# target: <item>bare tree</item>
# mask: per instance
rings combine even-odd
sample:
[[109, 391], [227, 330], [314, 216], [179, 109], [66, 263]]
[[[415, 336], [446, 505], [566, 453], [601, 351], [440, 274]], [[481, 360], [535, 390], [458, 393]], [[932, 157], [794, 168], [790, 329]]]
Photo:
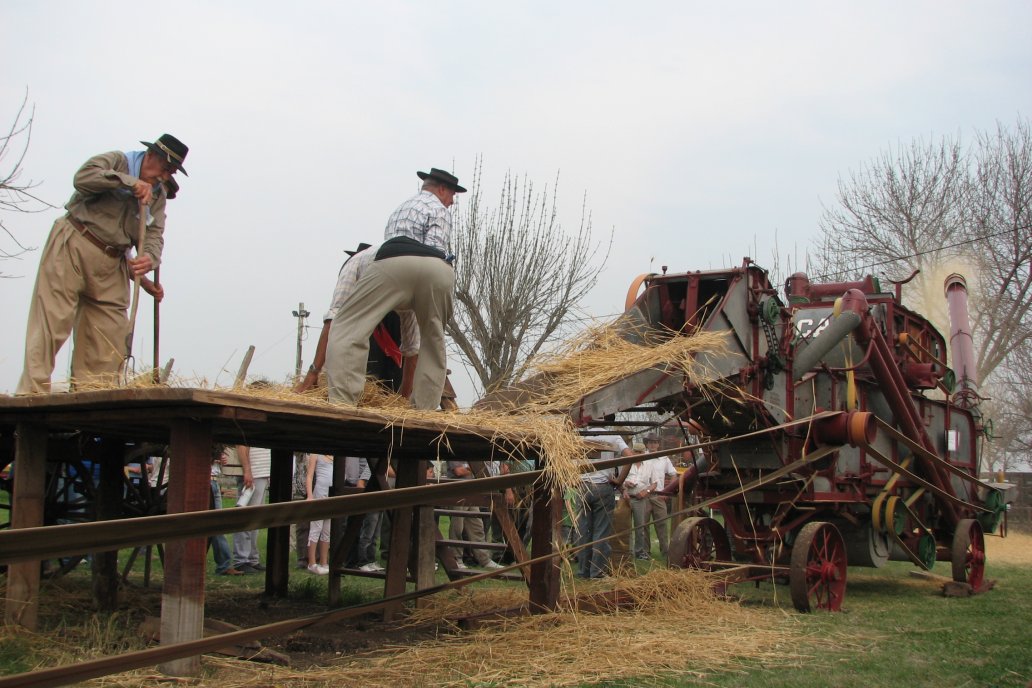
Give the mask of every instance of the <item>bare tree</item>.
[[965, 197], [971, 220], [966, 229], [967, 243], [962, 248], [976, 267], [974, 328], [982, 337], [977, 355], [977, 368], [981, 379], [986, 379], [1014, 352], [1020, 352], [1032, 339], [1032, 132], [1028, 121], [1020, 121], [1012, 132], [999, 125], [995, 134], [979, 135], [972, 170]]
[[[23, 163], [31, 140], [31, 135], [35, 111], [28, 104], [28, 91], [25, 95], [12, 124], [6, 134], [0, 137], [0, 212], [0, 227], [7, 236], [0, 244], [0, 259], [16, 258], [24, 253], [33, 249], [20, 243], [14, 234], [4, 222], [4, 213], [9, 212], [25, 213], [42, 211], [53, 207], [33, 194], [31, 190], [39, 184], [37, 182], [21, 180]], [[4, 273], [0, 271], [0, 277], [5, 277]]]
[[[1030, 438], [1027, 428], [1032, 426], [1032, 377], [1030, 373], [1032, 341], [1032, 128], [1026, 119], [1010, 129], [999, 123], [995, 132], [978, 134], [969, 152], [947, 137], [937, 144], [917, 143], [895, 155], [886, 154], [839, 184], [838, 207], [824, 210], [816, 259], [818, 271], [836, 279], [849, 279], [874, 270], [902, 278], [919, 269], [924, 282], [912, 303], [942, 327], [942, 285], [944, 274], [956, 270], [967, 273], [971, 300], [971, 320], [976, 348], [976, 364], [983, 395], [991, 397], [984, 410], [994, 415], [997, 440], [988, 457], [995, 462], [1015, 461], [1028, 456]], [[903, 292], [913, 298], [915, 289]]]
[[1001, 470], [1007, 472], [1020, 468], [1032, 467], [1032, 398], [1029, 394], [1032, 373], [1032, 342], [1013, 352], [1004, 365], [996, 370], [989, 385], [982, 389], [989, 398], [983, 405], [983, 412], [993, 420], [989, 428], [993, 442], [985, 444], [984, 465], [991, 471]]
[[469, 195], [456, 217], [456, 230], [452, 238], [457, 259], [454, 313], [446, 328], [456, 351], [475, 373], [482, 393], [510, 383], [522, 375], [528, 360], [572, 319], [573, 309], [596, 283], [598, 274], [608, 258], [608, 244], [599, 264], [593, 264], [600, 252], [600, 245], [591, 241], [591, 219], [583, 200], [579, 228], [568, 235], [561, 227], [556, 190], [536, 192], [532, 182], [507, 173], [496, 208], [482, 202], [481, 165], [478, 161]]

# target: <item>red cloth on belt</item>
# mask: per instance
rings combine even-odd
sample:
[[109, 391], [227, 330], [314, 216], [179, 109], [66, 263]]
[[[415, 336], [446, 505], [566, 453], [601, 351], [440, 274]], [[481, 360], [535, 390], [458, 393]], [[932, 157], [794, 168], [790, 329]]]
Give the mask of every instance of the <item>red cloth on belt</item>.
[[398, 367], [402, 367], [402, 354], [398, 345], [394, 340], [385, 326], [382, 323], [377, 326], [372, 335], [374, 340], [384, 353], [395, 362]]

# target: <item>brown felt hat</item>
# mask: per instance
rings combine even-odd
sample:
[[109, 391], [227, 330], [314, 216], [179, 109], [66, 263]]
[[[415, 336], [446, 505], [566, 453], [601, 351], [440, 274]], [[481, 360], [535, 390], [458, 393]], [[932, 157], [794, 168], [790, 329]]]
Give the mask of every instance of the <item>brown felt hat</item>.
[[417, 176], [422, 180], [430, 179], [441, 183], [459, 193], [463, 193], [467, 191], [465, 188], [459, 185], [457, 177], [443, 170], [436, 168], [431, 168], [430, 173], [417, 171]]

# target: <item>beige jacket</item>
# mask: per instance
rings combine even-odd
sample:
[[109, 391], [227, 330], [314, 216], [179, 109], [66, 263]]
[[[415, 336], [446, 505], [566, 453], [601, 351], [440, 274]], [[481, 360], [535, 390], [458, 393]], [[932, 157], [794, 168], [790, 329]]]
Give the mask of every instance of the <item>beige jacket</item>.
[[[125, 154], [118, 150], [91, 157], [76, 173], [73, 182], [75, 191], [66, 206], [69, 215], [87, 227], [93, 234], [107, 245], [120, 248], [135, 245], [139, 228], [138, 201], [132, 194], [132, 186], [139, 180], [128, 173], [128, 162]], [[150, 207], [150, 219], [147, 228], [143, 251], [150, 256], [155, 266], [160, 263], [163, 247], [163, 234], [165, 223], [166, 189], [160, 184], [155, 187]]]

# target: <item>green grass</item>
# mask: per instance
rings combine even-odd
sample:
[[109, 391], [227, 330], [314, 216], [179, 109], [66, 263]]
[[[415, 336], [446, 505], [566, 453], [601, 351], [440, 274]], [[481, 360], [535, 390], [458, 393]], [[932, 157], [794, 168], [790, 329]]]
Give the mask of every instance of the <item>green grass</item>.
[[[793, 619], [811, 640], [787, 650], [804, 653], [809, 659], [775, 667], [751, 664], [738, 671], [710, 675], [703, 681], [670, 675], [665, 678], [595, 684], [614, 688], [646, 685], [781, 688], [865, 688], [902, 685], [911, 688], [938, 688], [966, 686], [982, 688], [1025, 687], [1032, 678], [1032, 571], [1013, 565], [988, 566], [986, 576], [997, 581], [996, 589], [970, 598], [943, 598], [937, 584], [909, 577], [909, 564], [891, 562], [882, 569], [850, 568], [843, 613], [800, 614]], [[792, 609], [788, 588], [762, 584], [758, 589], [750, 585], [734, 586], [731, 592], [742, 597], [744, 604], [760, 608], [779, 606]], [[941, 575], [948, 575], [948, 563], [940, 562], [935, 571]], [[691, 658], [690, 635], [685, 641], [685, 656]]]

